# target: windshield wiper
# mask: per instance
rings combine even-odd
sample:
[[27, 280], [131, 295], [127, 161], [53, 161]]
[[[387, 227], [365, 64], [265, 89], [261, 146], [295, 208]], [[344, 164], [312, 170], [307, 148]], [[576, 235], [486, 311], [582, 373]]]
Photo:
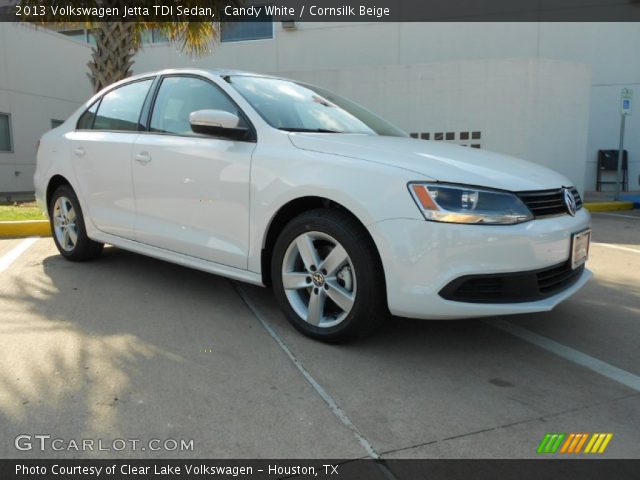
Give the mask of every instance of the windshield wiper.
[[310, 129], [306, 128], [286, 127], [281, 127], [277, 129], [279, 130], [291, 132], [315, 133], [345, 133], [343, 132], [327, 129]]

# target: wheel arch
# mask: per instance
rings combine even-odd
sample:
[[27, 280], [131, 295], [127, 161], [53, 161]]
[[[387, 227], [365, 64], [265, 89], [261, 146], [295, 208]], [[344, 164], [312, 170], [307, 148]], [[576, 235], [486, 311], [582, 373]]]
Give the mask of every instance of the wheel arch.
[[275, 244], [280, 233], [290, 220], [305, 212], [321, 208], [324, 209], [337, 209], [345, 213], [354, 219], [361, 226], [367, 241], [372, 245], [376, 253], [379, 265], [383, 272], [383, 282], [385, 278], [384, 273], [384, 265], [381, 259], [379, 251], [376, 244], [368, 230], [362, 221], [349, 209], [340, 203], [325, 197], [319, 196], [305, 196], [293, 199], [282, 205], [272, 217], [269, 223], [264, 236], [261, 252], [261, 272], [263, 284], [267, 286], [271, 286], [271, 280], [270, 276], [273, 251]]
[[68, 179], [62, 175], [56, 174], [51, 177], [48, 182], [46, 190], [45, 197], [47, 212], [51, 211], [50, 210], [50, 202], [54, 192], [56, 191], [56, 189], [63, 185], [67, 185], [73, 189], [73, 187]]

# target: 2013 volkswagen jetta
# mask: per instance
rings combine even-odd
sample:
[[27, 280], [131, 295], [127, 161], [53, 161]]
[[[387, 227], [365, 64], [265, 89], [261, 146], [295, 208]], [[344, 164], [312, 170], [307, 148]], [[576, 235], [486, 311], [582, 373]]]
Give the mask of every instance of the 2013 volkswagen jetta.
[[416, 140], [357, 104], [317, 87], [284, 79], [239, 72], [188, 69], [162, 71], [133, 77], [108, 87], [88, 101], [61, 126], [44, 135], [39, 145], [35, 182], [37, 199], [49, 215], [55, 243], [61, 255], [74, 262], [98, 257], [104, 243], [257, 285], [272, 285], [279, 304], [292, 324], [308, 336], [329, 341], [343, 340], [371, 331], [388, 314], [428, 319], [449, 319], [547, 311], [576, 292], [592, 276], [585, 266], [590, 238], [590, 218], [570, 180], [547, 168], [499, 154], [442, 143]]

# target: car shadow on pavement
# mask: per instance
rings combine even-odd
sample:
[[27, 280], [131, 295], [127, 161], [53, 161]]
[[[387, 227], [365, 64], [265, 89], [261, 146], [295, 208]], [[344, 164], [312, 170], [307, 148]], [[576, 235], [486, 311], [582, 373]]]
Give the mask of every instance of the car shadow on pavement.
[[[278, 310], [270, 291], [251, 286], [240, 286], [263, 320], [268, 322], [293, 355], [336, 400], [381, 452], [407, 452], [416, 445], [435, 445], [446, 440], [516, 425], [529, 425], [533, 436], [544, 433], [548, 421], [571, 412], [583, 412], [589, 420], [582, 423], [582, 428], [601, 423], [606, 415], [588, 411], [592, 407], [627, 398], [635, 393], [625, 387], [556, 355], [493, 327], [481, 319], [442, 321], [428, 321], [391, 317], [375, 335], [344, 345], [324, 345], [297, 334]], [[598, 315], [590, 317], [588, 326], [580, 315], [570, 315], [573, 310], [588, 311], [594, 293], [604, 298], [611, 297], [616, 287], [594, 280], [589, 288], [551, 312], [506, 317], [502, 319], [535, 330], [536, 322], [557, 327], [546, 332], [551, 339], [562, 326], [566, 331], [565, 343], [570, 346], [577, 341], [590, 342], [594, 334], [606, 342], [606, 320]], [[608, 307], [608, 317], [617, 318], [627, 314], [637, 297], [627, 284], [624, 300]], [[504, 455], [506, 445], [500, 444], [500, 448], [487, 449], [476, 444], [474, 452], [460, 452], [462, 456]], [[640, 364], [633, 342], [619, 342], [620, 355]], [[514, 448], [510, 455], [529, 458], [536, 454], [527, 444]], [[603, 355], [601, 360], [614, 362], [614, 357]], [[425, 446], [424, 455], [433, 450]]]
[[[157, 347], [124, 329], [111, 327], [98, 328], [91, 304], [92, 300], [87, 294], [86, 270], [95, 266], [69, 264], [57, 256], [45, 258], [43, 262], [30, 262], [0, 295], [3, 311], [0, 327], [0, 430], [6, 433], [17, 430], [8, 426], [25, 426], [22, 433], [49, 432], [54, 428], [57, 434], [62, 436], [79, 433], [92, 438], [102, 432], [111, 430], [116, 420], [119, 405], [138, 401], [132, 391], [131, 372], [157, 361], [178, 362], [180, 357]], [[0, 454], [5, 457], [13, 445], [4, 445]], [[114, 306], [123, 299], [104, 299]], [[96, 290], [101, 286], [94, 283]]]
[[[319, 398], [309, 399], [309, 387], [240, 297], [233, 283], [227, 279], [109, 247], [98, 261], [72, 264], [47, 249], [42, 260], [29, 262], [8, 290], [2, 290], [0, 300], [5, 307], [0, 336], [0, 429], [5, 432], [54, 430], [58, 436], [114, 438], [130, 436], [176, 437], [188, 433], [197, 438], [201, 449], [192, 456], [246, 457], [291, 456], [357, 457], [363, 454], [355, 441], [321, 443], [331, 415]], [[344, 345], [327, 345], [308, 339], [293, 329], [278, 309], [270, 289], [240, 285], [254, 306], [307, 369], [329, 390], [382, 450], [389, 451], [454, 435], [538, 417], [624, 395], [623, 388], [582, 388], [594, 383], [594, 374], [568, 364], [479, 320], [431, 321], [391, 318], [374, 336]], [[589, 287], [551, 313], [511, 317], [507, 320], [534, 329], [536, 325], [555, 327], [543, 334], [563, 333], [562, 341], [588, 341], [578, 333], [586, 315], [592, 333], [608, 322], [637, 316], [638, 295], [633, 286], [595, 280]], [[288, 424], [280, 442], [264, 445], [264, 434]], [[15, 456], [15, 450], [5, 446], [0, 456]], [[159, 452], [160, 456], [184, 456], [185, 452]], [[320, 404], [320, 413], [309, 408], [315, 401]], [[312, 426], [318, 439], [308, 433]]]
[[[0, 290], [0, 303], [3, 309], [0, 333], [0, 430], [11, 439], [21, 433], [49, 433], [66, 439], [195, 439], [194, 451], [126, 451], [126, 456], [251, 458], [307, 457], [315, 445], [324, 457], [362, 457], [361, 448], [348, 431], [331, 432], [336, 420], [319, 406], [323, 405], [253, 318], [227, 279], [108, 247], [98, 261], [72, 264], [55, 254], [51, 244], [43, 240], [34, 247], [33, 260], [27, 261]], [[112, 458], [115, 452], [17, 452], [10, 440], [0, 446], [0, 457], [97, 456]], [[265, 445], [265, 438], [275, 433], [283, 439]]]

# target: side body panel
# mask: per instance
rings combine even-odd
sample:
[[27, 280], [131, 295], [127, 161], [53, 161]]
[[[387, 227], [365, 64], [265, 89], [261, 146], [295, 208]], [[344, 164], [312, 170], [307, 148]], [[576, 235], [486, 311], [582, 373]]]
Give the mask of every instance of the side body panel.
[[133, 239], [136, 214], [131, 168], [133, 145], [139, 133], [99, 131], [86, 130], [70, 132], [67, 137], [70, 142], [71, 161], [78, 181], [76, 192], [83, 197], [89, 214], [97, 228], [107, 233]]
[[217, 139], [143, 133], [138, 138], [135, 145], [134, 158], [140, 154], [146, 158], [143, 162], [133, 161], [133, 180], [137, 207], [136, 238], [139, 242], [234, 267], [246, 269], [249, 244], [249, 189], [251, 158], [256, 143], [232, 141]]

